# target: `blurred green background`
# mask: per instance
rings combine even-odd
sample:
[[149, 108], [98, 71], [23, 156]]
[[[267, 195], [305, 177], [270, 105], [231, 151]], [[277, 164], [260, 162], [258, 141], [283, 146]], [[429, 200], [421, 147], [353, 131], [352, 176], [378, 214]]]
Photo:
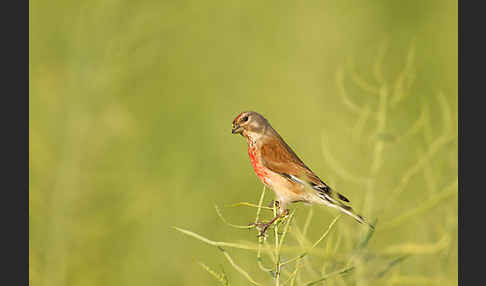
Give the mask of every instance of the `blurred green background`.
[[[212, 239], [224, 241], [255, 240], [255, 232], [230, 230], [215, 215], [214, 204], [222, 206], [241, 201], [257, 202], [263, 186], [251, 170], [244, 138], [230, 134], [231, 122], [240, 111], [253, 110], [262, 113], [309, 167], [330, 185], [350, 198], [356, 210], [371, 219], [378, 219], [377, 229], [369, 246], [376, 253], [408, 253], [412, 256], [370, 285], [456, 285], [457, 279], [457, 102], [458, 76], [457, 1], [107, 1], [31, 1], [30, 6], [29, 203], [30, 285], [217, 285], [216, 281], [196, 263], [200, 260], [218, 270], [222, 264], [233, 286], [247, 284], [216, 250], [174, 230], [172, 225], [188, 229]], [[343, 233], [342, 255], [346, 256], [364, 229], [349, 218], [342, 218], [338, 229]], [[337, 212], [314, 206], [315, 215], [309, 235], [314, 239], [325, 229]], [[254, 209], [224, 209], [225, 216], [234, 223], [246, 224], [254, 219]], [[235, 249], [239, 264], [258, 277], [253, 255]], [[309, 208], [295, 204], [297, 221], [302, 221]], [[364, 285], [357, 280], [347, 285]]]

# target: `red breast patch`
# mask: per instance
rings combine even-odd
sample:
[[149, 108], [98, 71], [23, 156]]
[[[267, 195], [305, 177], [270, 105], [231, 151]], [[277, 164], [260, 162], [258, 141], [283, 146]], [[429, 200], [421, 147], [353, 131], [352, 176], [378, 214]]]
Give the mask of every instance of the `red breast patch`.
[[265, 167], [261, 164], [260, 160], [257, 159], [256, 149], [257, 148], [248, 146], [248, 152], [252, 165], [257, 176], [262, 180], [264, 184], [267, 184], [266, 180], [267, 172], [265, 171]]

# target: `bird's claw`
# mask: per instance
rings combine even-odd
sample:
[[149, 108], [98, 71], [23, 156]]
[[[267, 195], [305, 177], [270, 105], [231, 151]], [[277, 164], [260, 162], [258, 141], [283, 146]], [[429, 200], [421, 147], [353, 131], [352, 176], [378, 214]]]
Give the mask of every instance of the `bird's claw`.
[[273, 208], [274, 206], [278, 208], [279, 208], [279, 201], [275, 200], [273, 200], [269, 203], [268, 207], [269, 207]]
[[249, 223], [249, 226], [254, 227], [260, 230], [258, 235], [256, 236], [259, 237], [265, 237], [265, 235], [266, 231], [271, 224], [270, 223], [258, 222], [256, 223]]
[[263, 223], [259, 226], [261, 226], [261, 229], [258, 235], [256, 236], [259, 237], [263, 237], [265, 238], [266, 237], [265, 233], [266, 235], [266, 231], [270, 225], [271, 224], [263, 224]]

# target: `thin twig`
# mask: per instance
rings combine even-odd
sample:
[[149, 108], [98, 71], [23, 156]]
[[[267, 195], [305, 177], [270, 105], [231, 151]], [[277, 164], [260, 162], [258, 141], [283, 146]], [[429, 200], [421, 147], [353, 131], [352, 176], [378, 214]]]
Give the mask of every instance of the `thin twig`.
[[298, 259], [301, 259], [308, 255], [310, 251], [316, 247], [328, 234], [332, 228], [338, 220], [343, 215], [339, 214], [334, 219], [330, 224], [325, 232], [321, 236], [312, 246], [312, 247], [301, 254], [282, 263], [282, 265], [288, 264]]
[[229, 226], [234, 228], [241, 229], [249, 229], [255, 227], [252, 225], [246, 225], [248, 226], [242, 225], [236, 225], [228, 222], [222, 215], [217, 205], [214, 205], [216, 212], [218, 216], [223, 222], [224, 223]]
[[264, 285], [262, 284], [257, 282], [243, 269], [235, 263], [231, 257], [222, 247], [218, 247], [218, 249], [222, 251], [225, 257], [235, 269], [236, 270], [245, 277], [248, 281], [254, 285]]

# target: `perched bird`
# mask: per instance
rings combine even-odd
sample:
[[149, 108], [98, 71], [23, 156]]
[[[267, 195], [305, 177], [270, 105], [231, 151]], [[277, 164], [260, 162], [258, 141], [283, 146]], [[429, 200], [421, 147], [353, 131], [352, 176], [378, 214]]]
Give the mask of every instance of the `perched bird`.
[[251, 111], [241, 112], [233, 121], [232, 134], [240, 134], [246, 138], [248, 146], [248, 152], [250, 160], [256, 174], [264, 184], [275, 192], [279, 208], [277, 216], [268, 223], [263, 225], [261, 234], [264, 234], [267, 228], [280, 217], [284, 216], [288, 213], [287, 204], [296, 202], [315, 203], [329, 206], [337, 209], [352, 217], [360, 223], [367, 223], [364, 217], [354, 212], [351, 206], [348, 205], [349, 201], [346, 197], [332, 189], [325, 183], [308, 167], [303, 162], [287, 144], [277, 132], [263, 116], [256, 112]]

